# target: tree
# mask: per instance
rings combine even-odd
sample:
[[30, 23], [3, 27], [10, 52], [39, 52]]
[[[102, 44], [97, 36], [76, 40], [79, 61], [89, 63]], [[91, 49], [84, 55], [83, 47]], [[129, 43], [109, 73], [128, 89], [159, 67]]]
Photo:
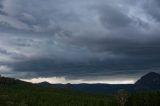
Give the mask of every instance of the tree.
[[118, 102], [120, 106], [125, 106], [126, 101], [127, 103], [128, 96], [128, 92], [124, 89], [120, 89], [119, 91], [118, 89], [117, 96]]

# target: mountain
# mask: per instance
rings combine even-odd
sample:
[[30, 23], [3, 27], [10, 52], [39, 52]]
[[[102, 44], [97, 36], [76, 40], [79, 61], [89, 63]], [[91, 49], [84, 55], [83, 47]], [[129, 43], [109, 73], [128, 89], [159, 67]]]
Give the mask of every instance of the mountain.
[[60, 88], [67, 88], [75, 90], [83, 91], [87, 92], [100, 93], [107, 93], [114, 94], [120, 89], [125, 89], [130, 92], [132, 92], [142, 90], [160, 90], [160, 74], [153, 72], [151, 72], [143, 76], [134, 84], [52, 84], [45, 82], [37, 84], [40, 85], [47, 87]]
[[6, 77], [4, 77], [0, 75], [0, 87], [2, 87], [10, 85], [31, 85], [31, 83], [22, 81], [17, 79]]
[[[125, 89], [129, 92], [132, 92], [142, 90], [160, 90], [160, 74], [153, 72], [151, 72], [143, 76], [134, 84], [51, 84], [47, 82], [43, 82], [38, 84], [34, 84], [36, 85], [44, 87], [53, 88], [61, 88], [75, 90], [87, 92], [96, 93], [107, 93], [114, 94], [120, 89]], [[31, 85], [31, 83], [24, 82], [20, 80], [14, 79], [12, 78], [0, 77], [0, 86], [7, 85], [14, 85], [16, 84], [27, 85], [27, 84]]]
[[135, 84], [135, 89], [141, 90], [139, 89], [150, 90], [160, 90], [160, 74], [153, 72], [151, 72], [147, 74], [140, 78]]
[[81, 91], [85, 92], [96, 93], [104, 93], [113, 94], [118, 93], [116, 92], [120, 89], [125, 89], [130, 92], [133, 92], [134, 90], [134, 84], [112, 84], [114, 85], [110, 84], [51, 84], [44, 82], [37, 84], [40, 86], [52, 88], [63, 88], [68, 89]]
[[[120, 106], [120, 104], [119, 104], [122, 100], [123, 99], [127, 100], [125, 106], [159, 106], [160, 102], [160, 92], [155, 91], [151, 92], [134, 92], [128, 95], [127, 92], [121, 92], [119, 91], [118, 95], [111, 95], [106, 92], [112, 91], [116, 91], [122, 88], [127, 88], [129, 87], [133, 89], [133, 84], [131, 85], [119, 85], [99, 84], [65, 84], [67, 85], [59, 84], [50, 84], [47, 82], [39, 83], [42, 85], [40, 86], [36, 85], [38, 84], [33, 84], [14, 79], [12, 78], [0, 77], [0, 106]], [[67, 87], [67, 89], [56, 88], [54, 87]], [[77, 90], [87, 91], [91, 91], [88, 93], [89, 92], [82, 92]], [[53, 88], [48, 88], [47, 86], [53, 86]], [[97, 92], [101, 92], [103, 94], [97, 94]]]
[[132, 84], [73, 84], [71, 88], [81, 91], [89, 92], [96, 93], [102, 93], [113, 94], [118, 93], [116, 92], [120, 89], [125, 89], [130, 92], [133, 92], [134, 85]]
[[0, 85], [6, 85], [19, 83], [20, 81], [13, 78], [1, 77], [0, 78]]

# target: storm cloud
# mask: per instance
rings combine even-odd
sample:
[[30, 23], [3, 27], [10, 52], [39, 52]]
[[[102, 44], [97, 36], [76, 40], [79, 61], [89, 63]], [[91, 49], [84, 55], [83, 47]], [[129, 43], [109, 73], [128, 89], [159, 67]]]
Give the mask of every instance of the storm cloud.
[[150, 71], [160, 72], [160, 31], [159, 29], [160, 25], [160, 4], [159, 0], [119, 0], [117, 1], [109, 0], [46, 0], [0, 0], [0, 72], [2, 75], [20, 78], [25, 78], [27, 79], [43, 77], [64, 77], [69, 80], [90, 80], [94, 81], [103, 79], [110, 80], [118, 77], [122, 79], [126, 80], [131, 78], [135, 80], [140, 76]]

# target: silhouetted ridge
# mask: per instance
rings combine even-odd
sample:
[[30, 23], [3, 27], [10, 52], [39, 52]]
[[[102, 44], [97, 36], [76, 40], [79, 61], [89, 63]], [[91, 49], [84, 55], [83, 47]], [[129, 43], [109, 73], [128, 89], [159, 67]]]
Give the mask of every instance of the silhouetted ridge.
[[8, 85], [22, 84], [31, 84], [17, 79], [5, 77], [0, 76], [0, 86], [2, 87]]
[[136, 89], [142, 89], [151, 90], [149, 89], [155, 90], [155, 89], [159, 90], [160, 88], [160, 74], [153, 72], [151, 72], [147, 74], [142, 77], [135, 83]]
[[142, 90], [160, 90], [160, 74], [154, 72], [150, 72], [142, 77], [134, 84], [51, 84], [47, 82], [37, 83], [39, 84], [33, 84], [19, 80], [13, 78], [1, 77], [0, 75], [0, 87], [3, 87], [5, 85], [14, 85], [16, 84], [24, 86], [25, 85], [36, 85], [44, 87], [54, 88], [58, 88], [69, 89], [81, 91], [97, 93], [109, 93], [114, 94], [120, 89], [125, 89], [129, 92], [132, 92]]

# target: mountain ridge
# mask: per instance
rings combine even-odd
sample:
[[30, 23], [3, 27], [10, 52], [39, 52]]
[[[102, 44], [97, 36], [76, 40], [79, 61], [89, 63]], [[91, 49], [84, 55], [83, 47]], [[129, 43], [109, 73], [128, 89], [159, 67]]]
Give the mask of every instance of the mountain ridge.
[[[98, 84], [100, 83], [94, 84], [83, 84], [85, 83], [79, 84], [52, 84], [48, 82], [42, 82], [37, 84], [32, 84], [34, 85], [45, 87], [54, 88], [58, 88], [71, 89], [81, 91], [89, 92], [104, 93], [111, 93], [111, 94], [115, 93], [120, 89], [125, 89], [130, 92], [132, 92], [142, 90], [160, 90], [160, 75], [159, 73], [151, 72], [143, 76], [133, 84]], [[0, 85], [21, 84], [31, 84], [33, 83], [30, 83], [15, 79], [11, 78], [4, 77], [0, 77]]]
[[52, 84], [48, 83], [43, 84], [43, 82], [38, 84], [39, 85], [41, 85], [47, 87], [66, 88], [77, 90], [89, 92], [107, 93], [112, 93], [112, 94], [116, 92], [117, 92], [117, 90], [121, 89], [125, 89], [130, 92], [132, 92], [142, 90], [160, 90], [160, 75], [159, 73], [151, 72], [150, 72], [148, 73], [143, 76], [133, 84], [99, 84], [101, 83], [93, 84], [83, 84], [85, 83], [79, 84]]
[[159, 90], [160, 88], [160, 74], [159, 73], [151, 72], [143, 76], [135, 83], [136, 89], [140, 89], [151, 90]]

